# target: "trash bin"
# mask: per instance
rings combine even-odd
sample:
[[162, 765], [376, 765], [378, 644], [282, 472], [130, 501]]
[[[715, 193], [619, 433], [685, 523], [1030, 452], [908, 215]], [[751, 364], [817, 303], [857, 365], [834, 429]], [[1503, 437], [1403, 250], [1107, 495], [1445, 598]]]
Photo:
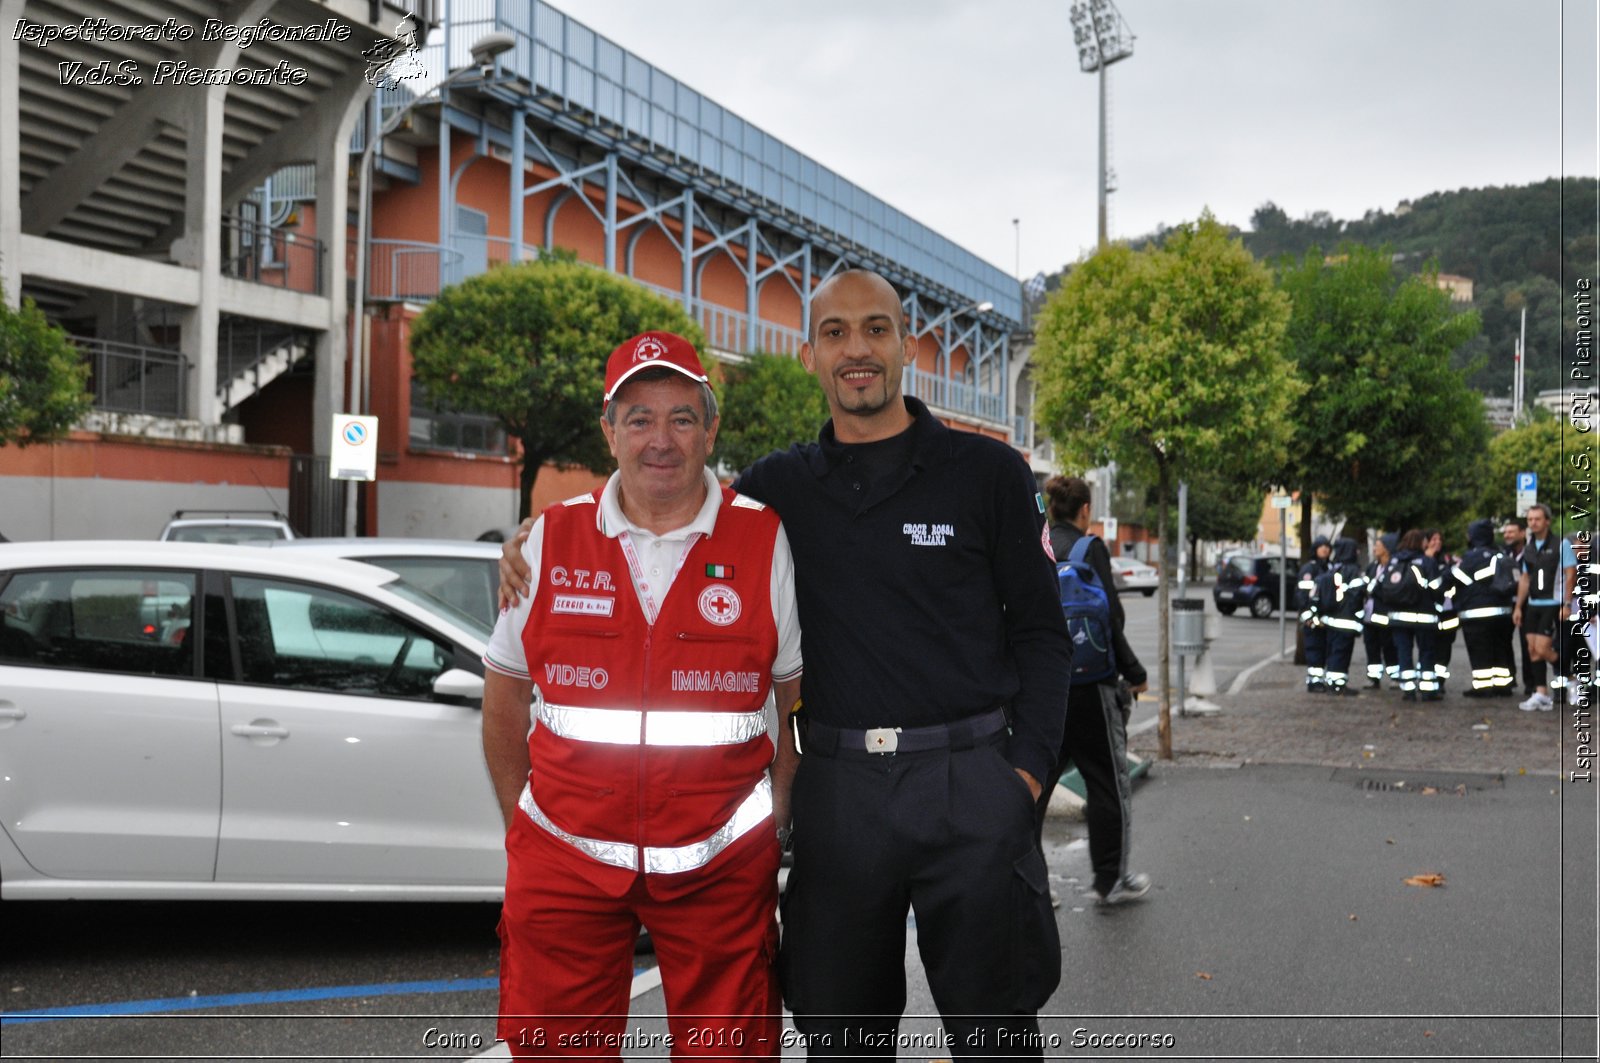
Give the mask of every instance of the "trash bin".
[[1206, 645], [1204, 627], [1205, 621], [1204, 598], [1182, 598], [1171, 600], [1172, 613], [1171, 650], [1181, 655], [1196, 656], [1204, 652]]

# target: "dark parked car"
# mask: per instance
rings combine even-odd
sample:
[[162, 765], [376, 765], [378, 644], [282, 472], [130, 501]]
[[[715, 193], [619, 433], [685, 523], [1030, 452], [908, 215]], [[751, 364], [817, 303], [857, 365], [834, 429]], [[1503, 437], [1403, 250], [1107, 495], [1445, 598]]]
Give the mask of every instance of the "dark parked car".
[[[1221, 614], [1230, 615], [1240, 608], [1247, 609], [1254, 617], [1265, 618], [1281, 607], [1280, 594], [1280, 574], [1284, 566], [1280, 557], [1237, 554], [1225, 557], [1212, 592], [1215, 604]], [[1292, 602], [1295, 589], [1295, 570], [1291, 567], [1286, 590]]]

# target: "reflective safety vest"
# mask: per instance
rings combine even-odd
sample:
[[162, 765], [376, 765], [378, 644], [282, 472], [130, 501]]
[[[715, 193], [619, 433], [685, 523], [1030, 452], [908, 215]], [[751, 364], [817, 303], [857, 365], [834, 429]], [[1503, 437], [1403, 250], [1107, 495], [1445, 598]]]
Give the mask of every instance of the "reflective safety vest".
[[712, 863], [775, 841], [770, 829], [771, 791], [765, 772], [773, 754], [764, 707], [778, 644], [770, 593], [771, 565], [779, 518], [769, 509], [724, 487], [713, 534], [694, 537], [652, 623], [645, 613], [629, 570], [637, 562], [626, 534], [612, 539], [598, 529], [598, 494], [581, 496], [545, 510], [543, 551], [534, 605], [522, 635], [531, 677], [539, 689], [535, 725], [529, 736], [531, 772], [519, 804], [532, 821], [581, 857], [573, 866], [600, 890], [619, 897], [642, 871], [653, 896], [664, 897], [688, 888]]

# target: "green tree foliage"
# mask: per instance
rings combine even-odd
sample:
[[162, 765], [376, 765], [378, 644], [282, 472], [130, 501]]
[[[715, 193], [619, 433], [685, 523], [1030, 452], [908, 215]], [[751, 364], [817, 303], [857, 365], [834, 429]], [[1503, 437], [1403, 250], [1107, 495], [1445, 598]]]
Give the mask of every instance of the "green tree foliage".
[[1463, 349], [1456, 364], [1469, 370], [1469, 384], [1486, 394], [1508, 397], [1521, 307], [1528, 306], [1526, 386], [1529, 395], [1561, 385], [1562, 337], [1570, 348], [1575, 328], [1571, 303], [1560, 296], [1561, 282], [1591, 271], [1597, 252], [1593, 215], [1573, 205], [1595, 202], [1596, 179], [1574, 177], [1515, 187], [1494, 187], [1435, 192], [1401, 205], [1393, 212], [1372, 209], [1362, 219], [1334, 220], [1323, 211], [1292, 221], [1283, 209], [1268, 201], [1255, 212], [1245, 243], [1259, 257], [1274, 260], [1285, 255], [1299, 260], [1313, 247], [1327, 248], [1340, 241], [1391, 250], [1402, 273], [1420, 273], [1434, 267], [1440, 272], [1468, 277], [1474, 282], [1474, 306], [1483, 316], [1482, 338]]
[[[1172, 230], [1161, 248], [1109, 248], [1076, 267], [1040, 316], [1035, 360], [1039, 415], [1068, 461], [1092, 467], [1109, 459], [1153, 475], [1158, 489], [1159, 537], [1166, 542], [1165, 514], [1178, 479], [1203, 470], [1240, 482], [1266, 478], [1285, 462], [1291, 429], [1286, 417], [1300, 387], [1281, 351], [1290, 308], [1267, 270], [1209, 214]], [[1160, 735], [1163, 756], [1170, 756], [1170, 692], [1165, 681], [1169, 659], [1165, 583], [1160, 595], [1162, 704]]]
[[[1258, 531], [1267, 484], [1221, 476], [1212, 470], [1191, 468], [1185, 478], [1188, 488], [1186, 533], [1190, 579], [1199, 577], [1193, 563], [1201, 542], [1254, 540]], [[1160, 526], [1164, 519], [1167, 527], [1176, 527], [1178, 518], [1176, 491], [1164, 515], [1158, 511], [1158, 487], [1152, 483], [1139, 483], [1120, 469], [1116, 483], [1119, 489], [1129, 486], [1135, 488], [1137, 504], [1129, 508], [1125, 518], [1148, 527]]]
[[642, 332], [659, 329], [683, 335], [701, 351], [708, 370], [714, 371], [702, 331], [678, 305], [612, 273], [579, 264], [569, 255], [556, 255], [492, 270], [446, 289], [415, 321], [410, 335], [414, 375], [432, 397], [451, 409], [493, 415], [522, 446], [520, 514], [527, 517], [537, 473], [545, 463], [605, 472], [614, 466], [599, 427], [606, 360], [618, 342]]
[[[1596, 202], [1596, 178], [1572, 177], [1528, 185], [1435, 192], [1397, 206], [1395, 210], [1372, 209], [1359, 219], [1339, 220], [1322, 210], [1295, 219], [1271, 200], [1257, 208], [1242, 239], [1255, 256], [1275, 263], [1283, 256], [1298, 262], [1313, 247], [1328, 248], [1344, 242], [1389, 250], [1402, 274], [1419, 273], [1432, 268], [1474, 281], [1474, 307], [1482, 314], [1482, 334], [1457, 352], [1455, 365], [1468, 371], [1468, 384], [1487, 395], [1509, 398], [1515, 343], [1521, 329], [1521, 308], [1528, 306], [1526, 388], [1528, 396], [1562, 385], [1562, 351], [1572, 349], [1576, 325], [1570, 290], [1562, 294], [1563, 284], [1591, 271], [1598, 252], [1592, 214], [1574, 206]], [[1130, 241], [1132, 247], [1164, 241], [1165, 230], [1160, 226], [1151, 234]], [[1046, 283], [1054, 288], [1060, 275], [1051, 275]]]
[[[1499, 434], [1491, 441], [1474, 480], [1475, 491], [1467, 518], [1492, 517], [1502, 519], [1516, 514], [1515, 476], [1523, 471], [1537, 473], [1539, 500], [1552, 507], [1558, 532], [1593, 526], [1595, 506], [1592, 493], [1579, 496], [1569, 485], [1571, 481], [1592, 481], [1592, 472], [1575, 470], [1568, 460], [1581, 451], [1570, 436], [1577, 433], [1571, 424], [1540, 409], [1532, 422]], [[1590, 516], [1587, 521], [1574, 522], [1570, 503], [1579, 502], [1580, 511]]]
[[1426, 524], [1454, 526], [1473, 491], [1488, 432], [1480, 396], [1468, 387], [1461, 372], [1451, 367], [1451, 355], [1479, 330], [1476, 312], [1458, 313], [1428, 275], [1401, 276], [1385, 252], [1346, 244], [1332, 261], [1314, 250], [1281, 273], [1280, 284], [1294, 305], [1288, 332], [1288, 351], [1306, 388], [1293, 409], [1295, 440], [1285, 480], [1290, 485], [1318, 496], [1326, 512], [1354, 520], [1358, 525], [1398, 529]]
[[826, 399], [815, 379], [796, 358], [760, 353], [726, 372], [724, 417], [718, 438], [718, 453], [731, 469], [742, 469], [774, 450], [789, 448], [790, 444], [815, 438], [819, 428], [829, 415]]
[[0, 446], [13, 443], [21, 447], [62, 437], [93, 403], [87, 388], [91, 367], [61, 329], [50, 323], [31, 299], [24, 298], [19, 309], [10, 309], [0, 292]]

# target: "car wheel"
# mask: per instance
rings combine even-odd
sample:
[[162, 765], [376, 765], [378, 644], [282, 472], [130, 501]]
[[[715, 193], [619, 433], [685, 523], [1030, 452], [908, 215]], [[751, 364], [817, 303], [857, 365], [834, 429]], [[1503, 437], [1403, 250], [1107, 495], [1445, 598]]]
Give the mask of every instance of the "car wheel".
[[1274, 611], [1274, 606], [1271, 600], [1263, 595], [1259, 595], [1252, 600], [1250, 607], [1251, 614], [1258, 618], [1269, 618]]
[[1218, 612], [1224, 616], [1232, 616], [1237, 608], [1233, 604], [1223, 605], [1219, 604], [1217, 607]]
[[1156, 590], [1152, 589], [1143, 589], [1141, 592], [1144, 597], [1148, 598], [1154, 596]]

